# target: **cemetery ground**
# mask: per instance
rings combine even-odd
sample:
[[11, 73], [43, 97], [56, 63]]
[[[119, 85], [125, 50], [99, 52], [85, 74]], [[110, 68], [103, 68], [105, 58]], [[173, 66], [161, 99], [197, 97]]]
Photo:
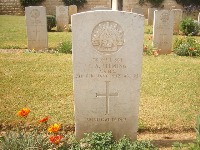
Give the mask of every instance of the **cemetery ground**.
[[[38, 120], [46, 116], [50, 116], [49, 124], [60, 123], [67, 130], [73, 131], [74, 117], [73, 119], [74, 108], [73, 104], [72, 63], [71, 54], [51, 53], [43, 53], [23, 52], [27, 48], [26, 39], [25, 16], [0, 16], [0, 48], [2, 52], [6, 49], [20, 49], [22, 52], [14, 53], [18, 50], [12, 50], [12, 53], [0, 53], [0, 111], [0, 127], [1, 131], [7, 131], [19, 124], [17, 122], [24, 122], [26, 126], [30, 125], [37, 126]], [[194, 139], [196, 135], [194, 129], [196, 125], [196, 118], [200, 109], [200, 57], [183, 57], [172, 54], [168, 55], [152, 56], [144, 55], [143, 60], [142, 73], [141, 92], [139, 118], [139, 139], [150, 139], [158, 146], [169, 150], [174, 141], [189, 142]], [[67, 40], [71, 41], [71, 32], [48, 32], [49, 49], [55, 49], [60, 42]], [[25, 106], [31, 109], [29, 116], [25, 120], [16, 116], [16, 112]], [[145, 44], [150, 45], [152, 33], [152, 26], [145, 26]], [[182, 35], [174, 35], [174, 39]], [[200, 40], [200, 36], [195, 38]]]

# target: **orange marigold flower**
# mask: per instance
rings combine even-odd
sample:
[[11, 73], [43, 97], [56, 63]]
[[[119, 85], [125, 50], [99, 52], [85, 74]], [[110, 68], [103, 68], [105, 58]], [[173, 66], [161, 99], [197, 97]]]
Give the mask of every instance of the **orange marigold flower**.
[[39, 120], [39, 123], [46, 123], [48, 121], [49, 117], [50, 116], [46, 116], [46, 117]]
[[48, 130], [51, 134], [53, 131], [53, 133], [57, 132], [60, 128], [60, 125], [59, 125], [55, 123], [56, 124], [51, 125], [48, 129]]
[[55, 144], [59, 144], [62, 138], [62, 135], [57, 135], [55, 136], [50, 136], [49, 140], [50, 140], [51, 143]]
[[23, 117], [27, 117], [30, 111], [30, 109], [28, 108], [22, 108], [21, 110], [17, 112], [17, 115]]

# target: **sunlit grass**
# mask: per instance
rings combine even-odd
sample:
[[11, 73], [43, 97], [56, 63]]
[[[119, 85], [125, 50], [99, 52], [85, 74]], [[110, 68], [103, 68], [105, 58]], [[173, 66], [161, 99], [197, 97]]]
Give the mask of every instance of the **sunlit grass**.
[[[27, 47], [27, 38], [26, 29], [25, 16], [14, 16], [4, 15], [0, 15], [0, 48], [4, 49], [8, 49], [12, 48], [17, 49], [26, 49]], [[71, 32], [57, 32], [53, 31], [55, 32], [48, 32], [48, 45], [49, 49], [55, 49], [59, 43], [65, 40], [68, 41], [68, 40], [71, 41]]]
[[[1, 84], [0, 93], [1, 101], [0, 123], [9, 122], [14, 123], [20, 119], [16, 116], [16, 112], [23, 107], [28, 107], [32, 110], [28, 118], [30, 122], [43, 117], [47, 115], [51, 116], [51, 121], [60, 122], [64, 124], [70, 124], [74, 123], [73, 97], [72, 78], [72, 64], [71, 55], [59, 54], [20, 53], [22, 54], [0, 54], [0, 76]], [[190, 128], [195, 127], [195, 119], [200, 109], [200, 85], [200, 58], [182, 57], [171, 55], [166, 56], [160, 56], [156, 57], [152, 56], [144, 56], [143, 61], [142, 83], [141, 90], [141, 97], [139, 119], [140, 117], [140, 127], [151, 128]]]
[[[59, 122], [65, 124], [73, 124], [74, 122], [73, 90], [72, 83], [72, 64], [71, 55], [61, 54], [49, 54], [29, 53], [7, 54], [0, 53], [0, 123], [17, 123], [19, 120], [15, 113], [23, 107], [29, 107], [31, 112], [27, 119], [30, 123], [45, 116], [50, 115], [50, 122]], [[140, 109], [139, 116], [140, 128], [170, 128], [175, 129], [190, 128], [194, 128], [196, 124], [196, 117], [200, 110], [200, 58], [186, 57], [181, 57], [171, 54], [172, 55], [153, 57], [155, 56], [143, 56], [143, 63]], [[25, 16], [0, 16], [0, 48], [27, 48], [26, 43]], [[62, 40], [71, 40], [71, 33], [61, 32], [48, 32], [49, 48], [55, 48]], [[145, 44], [151, 45], [152, 41], [152, 26], [145, 26]], [[180, 37], [182, 36], [174, 36], [174, 39]]]

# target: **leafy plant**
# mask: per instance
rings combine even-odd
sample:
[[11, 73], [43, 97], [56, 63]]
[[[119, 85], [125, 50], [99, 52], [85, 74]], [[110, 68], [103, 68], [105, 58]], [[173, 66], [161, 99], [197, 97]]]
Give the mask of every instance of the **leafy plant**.
[[72, 5], [76, 5], [78, 7], [82, 7], [86, 2], [87, 4], [87, 0], [63, 0], [64, 4], [67, 6]]
[[55, 16], [51, 15], [47, 15], [47, 30], [50, 31], [52, 31], [50, 30], [54, 27], [56, 27], [56, 20]]
[[102, 133], [96, 133], [94, 132], [90, 134], [85, 134], [85, 138], [82, 139], [81, 142], [85, 149], [96, 150], [111, 150], [113, 146], [114, 142], [112, 132]]
[[164, 1], [165, 0], [140, 0], [137, 2], [141, 5], [142, 5], [146, 2], [147, 2], [151, 3], [153, 7], [160, 7], [161, 5]]
[[182, 56], [200, 56], [200, 44], [195, 38], [191, 37], [183, 37], [185, 38], [176, 39], [174, 45], [174, 51], [177, 55]]
[[200, 5], [200, 1], [196, 0], [176, 0], [177, 3], [182, 5], [185, 6], [193, 5], [198, 6]]
[[64, 53], [71, 54], [72, 52], [72, 43], [69, 41], [62, 41], [64, 42], [60, 42], [56, 49], [56, 51], [60, 53]]
[[197, 35], [199, 31], [200, 28], [198, 22], [195, 22], [195, 20], [191, 18], [187, 18], [183, 19], [180, 23], [180, 31], [182, 32], [186, 35]]
[[37, 130], [34, 130], [30, 132], [26, 132], [25, 130], [20, 130], [16, 131], [8, 131], [5, 135], [0, 138], [1, 148], [4, 150], [11, 150], [9, 149], [16, 150], [23, 150], [31, 148], [34, 149], [48, 149], [50, 146], [49, 140], [47, 136], [46, 137], [44, 133], [38, 133]]
[[28, 6], [38, 6], [39, 5], [44, 1], [46, 0], [20, 0], [21, 7], [22, 5], [24, 8]]

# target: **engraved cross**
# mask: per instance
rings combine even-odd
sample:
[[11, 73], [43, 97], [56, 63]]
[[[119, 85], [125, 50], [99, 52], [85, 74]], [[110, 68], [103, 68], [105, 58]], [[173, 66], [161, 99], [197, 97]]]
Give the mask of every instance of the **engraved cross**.
[[106, 114], [109, 114], [109, 100], [111, 96], [118, 96], [118, 95], [117, 91], [116, 93], [110, 93], [109, 89], [109, 85], [110, 81], [105, 81], [106, 83], [106, 93], [105, 94], [99, 93], [101, 94], [97, 93], [96, 92], [96, 97], [106, 97]]

